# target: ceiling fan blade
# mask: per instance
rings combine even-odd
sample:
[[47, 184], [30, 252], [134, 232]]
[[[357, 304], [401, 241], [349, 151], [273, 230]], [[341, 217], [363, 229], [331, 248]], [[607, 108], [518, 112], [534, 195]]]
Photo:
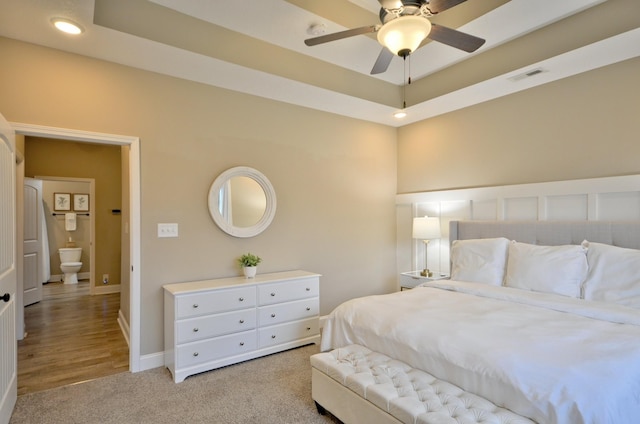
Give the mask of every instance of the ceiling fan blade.
[[312, 46], [342, 39], [358, 35], [375, 32], [379, 29], [380, 25], [374, 25], [372, 26], [368, 26], [356, 28], [334, 33], [307, 39], [303, 42], [308, 46]]
[[430, 13], [436, 14], [442, 12], [455, 6], [466, 1], [467, 0], [430, 0], [428, 4], [428, 9], [432, 12]]
[[379, 0], [379, 4], [380, 3], [382, 8], [387, 9], [398, 9], [403, 6], [403, 4], [401, 0]]
[[475, 51], [485, 43], [484, 39], [468, 34], [446, 27], [432, 23], [432, 27], [428, 37], [433, 40], [462, 50], [470, 53]]
[[383, 73], [387, 70], [390, 63], [394, 55], [392, 52], [385, 47], [383, 47], [370, 73], [371, 75]]

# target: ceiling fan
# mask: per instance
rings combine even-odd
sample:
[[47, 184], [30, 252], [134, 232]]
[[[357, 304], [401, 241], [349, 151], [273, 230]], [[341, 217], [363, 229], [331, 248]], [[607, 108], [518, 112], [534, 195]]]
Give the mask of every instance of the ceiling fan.
[[366, 26], [311, 38], [304, 41], [307, 46], [313, 46], [354, 36], [370, 33], [377, 33], [377, 39], [383, 47], [372, 69], [370, 74], [378, 74], [386, 71], [395, 54], [405, 58], [418, 48], [424, 39], [428, 38], [470, 53], [475, 51], [485, 43], [484, 39], [455, 30], [444, 26], [431, 23], [428, 18], [451, 8], [467, 0], [379, 0], [381, 7], [379, 15], [381, 24]]

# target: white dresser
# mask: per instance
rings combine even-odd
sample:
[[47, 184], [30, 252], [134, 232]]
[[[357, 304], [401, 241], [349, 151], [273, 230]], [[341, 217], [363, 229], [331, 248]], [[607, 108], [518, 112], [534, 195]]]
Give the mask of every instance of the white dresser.
[[307, 344], [320, 342], [319, 323], [319, 274], [298, 270], [267, 274], [260, 274], [253, 278], [237, 277], [170, 284], [164, 285], [164, 363], [173, 375], [176, 383], [182, 381], [190, 375]]

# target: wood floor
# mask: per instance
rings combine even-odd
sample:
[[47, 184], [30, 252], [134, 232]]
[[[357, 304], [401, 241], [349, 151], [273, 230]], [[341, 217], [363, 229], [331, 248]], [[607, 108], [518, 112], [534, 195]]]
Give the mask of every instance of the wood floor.
[[89, 380], [121, 372], [128, 371], [129, 357], [128, 347], [117, 321], [120, 301], [120, 294], [89, 295], [89, 281], [82, 281], [77, 285], [65, 285], [61, 283], [48, 283], [43, 286], [44, 300], [35, 304], [25, 307], [25, 327], [27, 334], [23, 341], [18, 341], [18, 395], [26, 394]]

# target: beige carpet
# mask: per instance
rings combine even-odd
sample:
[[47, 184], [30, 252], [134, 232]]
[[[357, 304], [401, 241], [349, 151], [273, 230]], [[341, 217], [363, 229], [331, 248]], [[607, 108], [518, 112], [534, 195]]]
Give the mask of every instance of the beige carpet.
[[338, 423], [335, 418], [318, 414], [311, 396], [311, 370], [308, 357], [319, 351], [317, 345], [310, 345], [193, 376], [178, 384], [174, 383], [168, 370], [163, 367], [137, 373], [123, 373], [86, 382], [26, 395], [19, 397], [10, 424], [28, 423], [32, 424], [63, 423], [98, 423], [102, 424], [147, 423], [310, 423]]

